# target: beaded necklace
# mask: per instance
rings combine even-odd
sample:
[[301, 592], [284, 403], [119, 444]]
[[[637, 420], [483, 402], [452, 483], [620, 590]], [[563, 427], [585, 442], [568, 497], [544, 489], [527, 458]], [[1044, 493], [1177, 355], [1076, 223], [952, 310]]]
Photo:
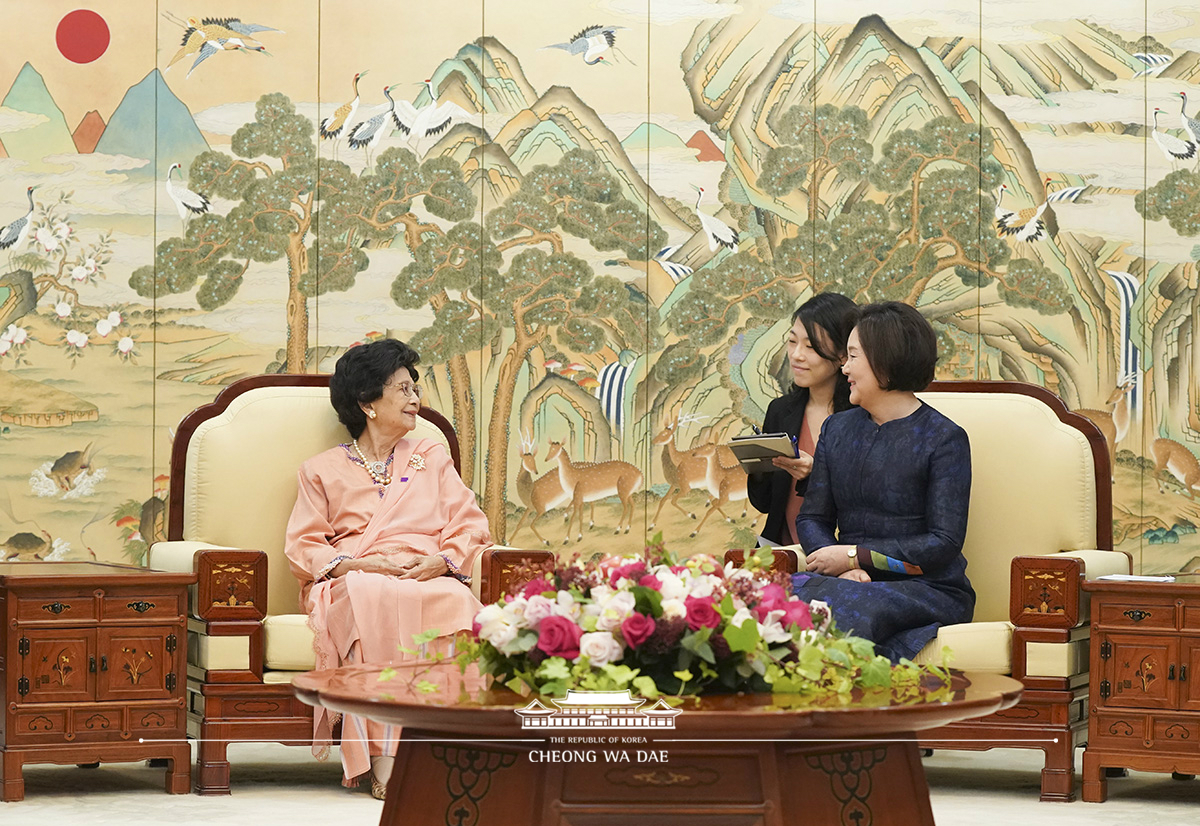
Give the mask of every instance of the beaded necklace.
[[375, 483], [382, 488], [390, 484], [392, 480], [389, 470], [392, 464], [393, 454], [389, 454], [386, 461], [368, 461], [356, 439], [352, 439], [352, 446], [362, 465], [367, 471]]

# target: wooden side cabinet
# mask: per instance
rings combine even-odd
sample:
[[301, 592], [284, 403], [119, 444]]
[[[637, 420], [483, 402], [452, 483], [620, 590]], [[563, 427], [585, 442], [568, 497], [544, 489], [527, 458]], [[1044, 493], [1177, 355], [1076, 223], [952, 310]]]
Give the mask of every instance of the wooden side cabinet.
[[1088, 746], [1084, 754], [1082, 797], [1087, 802], [1104, 802], [1107, 794], [1106, 768], [1128, 768], [1186, 775], [1200, 772], [1200, 585], [1138, 581], [1089, 581], [1082, 586], [1092, 597], [1091, 680]]
[[0, 746], [3, 802], [24, 799], [23, 764], [28, 763], [86, 764], [164, 758], [168, 761], [165, 789], [173, 794], [190, 791], [190, 748], [186, 741], [185, 682], [187, 592], [195, 574], [157, 572], [135, 567], [94, 563], [34, 563], [0, 563], [0, 692]]

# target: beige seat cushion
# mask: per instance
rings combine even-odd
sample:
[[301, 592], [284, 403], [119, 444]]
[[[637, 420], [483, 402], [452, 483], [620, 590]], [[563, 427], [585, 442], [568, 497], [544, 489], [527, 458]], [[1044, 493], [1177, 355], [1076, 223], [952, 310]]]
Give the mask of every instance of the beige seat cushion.
[[1012, 662], [1011, 656], [1012, 624], [1005, 621], [977, 622], [944, 626], [939, 631], [938, 636], [924, 647], [913, 660], [920, 664], [941, 663], [943, 647], [951, 649], [948, 665], [964, 670], [1001, 674], [1011, 674]]
[[307, 616], [303, 614], [279, 614], [266, 617], [263, 624], [264, 632], [264, 670], [297, 671], [307, 671], [316, 668], [315, 654], [313, 646], [314, 635], [307, 623]]

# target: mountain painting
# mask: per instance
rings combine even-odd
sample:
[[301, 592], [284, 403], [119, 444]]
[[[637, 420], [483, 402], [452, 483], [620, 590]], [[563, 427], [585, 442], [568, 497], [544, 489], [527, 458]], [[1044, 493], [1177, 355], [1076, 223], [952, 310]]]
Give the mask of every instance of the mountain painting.
[[[920, 309], [940, 337], [939, 378], [1024, 381], [1046, 387], [1097, 425], [1111, 448], [1115, 547], [1132, 555], [1136, 574], [1200, 570], [1200, 372], [1195, 344], [1200, 303], [1200, 9], [1174, 2], [874, 3], [820, 0], [465, 0], [450, 14], [436, 6], [369, 1], [277, 0], [209, 7], [103, 0], [83, 19], [63, 0], [46, 0], [4, 29], [0, 75], [0, 265], [0, 558], [144, 562], [149, 544], [163, 537], [172, 437], [181, 418], [241, 376], [329, 371], [346, 348], [384, 335], [405, 339], [421, 353], [427, 404], [451, 417], [463, 448], [464, 474], [488, 516], [496, 542], [585, 554], [637, 550], [657, 531], [680, 553], [752, 547], [764, 520], [747, 502], [744, 476], [723, 443], [761, 423], [768, 403], [791, 387], [784, 346], [794, 308], [819, 291], [838, 291], [860, 303], [899, 299]], [[583, 514], [532, 498], [536, 481], [572, 471], [585, 481]], [[635, 480], [614, 495], [611, 479]]]

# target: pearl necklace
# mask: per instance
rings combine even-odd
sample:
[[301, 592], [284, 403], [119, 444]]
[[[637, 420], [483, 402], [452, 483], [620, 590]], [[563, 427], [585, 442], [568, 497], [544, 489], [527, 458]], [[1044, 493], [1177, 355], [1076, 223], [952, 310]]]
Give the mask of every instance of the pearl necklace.
[[369, 461], [366, 457], [356, 439], [352, 439], [352, 445], [363, 465], [376, 484], [383, 486], [389, 485], [392, 480], [388, 470], [392, 462], [392, 454], [389, 455], [386, 461]]

